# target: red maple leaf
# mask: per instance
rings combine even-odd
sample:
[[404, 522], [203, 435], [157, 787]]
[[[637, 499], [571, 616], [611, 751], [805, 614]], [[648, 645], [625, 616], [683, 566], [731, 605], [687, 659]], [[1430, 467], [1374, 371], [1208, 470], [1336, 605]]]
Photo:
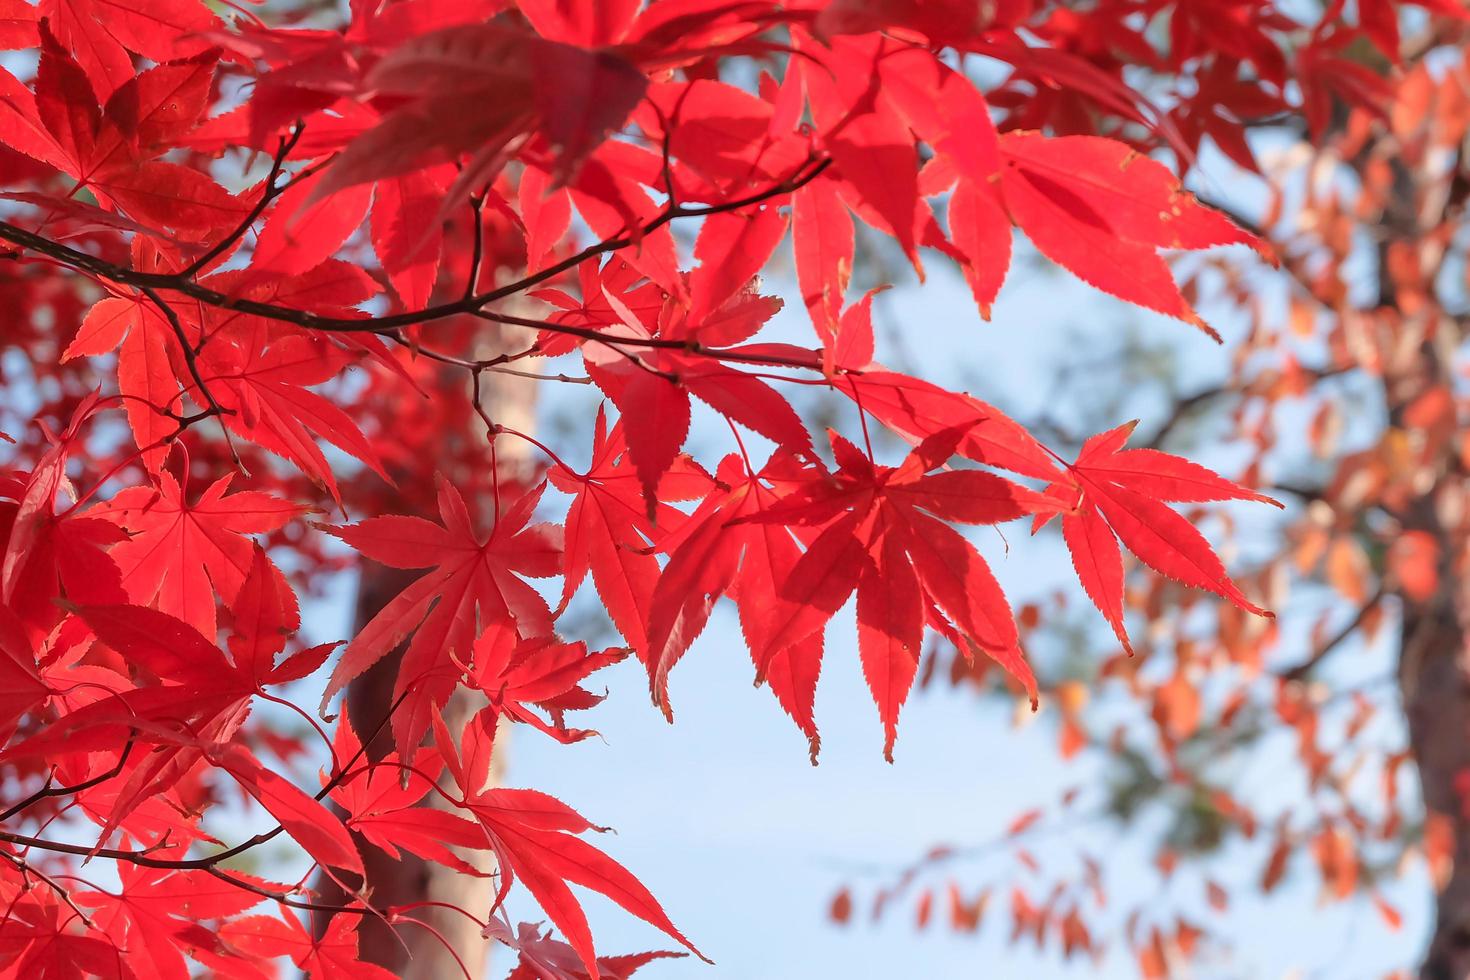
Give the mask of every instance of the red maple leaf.
[[[127, 954], [128, 965], [135, 973], [165, 980], [186, 980], [191, 975], [184, 957], [191, 953], [198, 940], [198, 921], [232, 917], [258, 904], [259, 896], [200, 870], [151, 869], [119, 864], [119, 891], [81, 891], [74, 896], [79, 905], [90, 908], [99, 927], [118, 940]], [[266, 888], [268, 883], [248, 879]]]
[[[250, 535], [278, 530], [304, 509], [300, 505], [265, 492], [251, 491], [227, 494], [234, 475], [228, 474], [207, 487], [193, 503], [188, 500], [188, 487], [166, 472], [159, 473], [157, 489], [130, 488], [116, 494], [104, 509], [91, 511], [94, 516], [108, 515], [131, 534], [108, 553], [119, 566], [128, 596], [135, 604], [149, 604], [194, 626], [205, 637], [216, 636], [216, 601], [233, 604], [251, 568], [254, 554]], [[185, 456], [182, 470], [186, 481], [190, 463]], [[270, 571], [279, 579], [281, 574], [271, 564]]]
[[[1125, 650], [1132, 651], [1123, 621], [1123, 566], [1119, 540], [1142, 561], [1157, 572], [1188, 586], [1210, 591], [1257, 615], [1271, 615], [1247, 599], [1227, 574], [1222, 562], [1192, 523], [1164, 504], [1251, 500], [1282, 506], [1271, 498], [1229, 481], [1204, 467], [1177, 456], [1146, 448], [1128, 450], [1123, 448], [1136, 423], [1129, 423], [1089, 438], [1069, 470], [1074, 481], [1069, 485], [1052, 485], [1052, 492], [1066, 499], [1071, 507], [1062, 516], [1063, 534], [1082, 586], [1114, 631]], [[1054, 515], [1040, 514], [1037, 527]]]
[[562, 601], [564, 606], [590, 572], [601, 602], [624, 639], [642, 658], [647, 656], [648, 643], [646, 619], [660, 572], [649, 543], [661, 535], [674, 531], [686, 517], [670, 503], [698, 498], [711, 484], [708, 475], [687, 457], [678, 457], [659, 483], [656, 519], [650, 521], [641, 492], [639, 478], [631, 463], [621, 423], [608, 432], [605, 414], [600, 407], [594, 427], [591, 464], [584, 474], [556, 466], [548, 475], [551, 485], [574, 496], [565, 521], [565, 562]]
[[456, 854], [452, 847], [479, 849], [488, 847], [482, 829], [474, 822], [438, 807], [418, 805], [435, 789], [428, 775], [438, 776], [444, 766], [434, 749], [419, 752], [412, 770], [400, 766], [397, 753], [390, 753], [376, 764], [362, 762], [362, 744], [345, 708], [338, 719], [332, 746], [336, 766], [349, 767], [329, 795], [347, 814], [346, 825], [396, 860], [401, 849], [474, 877], [485, 874]]
[[[509, 623], [492, 623], [474, 644], [472, 681], [490, 700], [490, 710], [509, 719], [534, 726], [561, 742], [575, 742], [594, 735], [593, 731], [567, 728], [564, 719], [565, 711], [591, 709], [603, 699], [579, 686], [581, 681], [594, 672], [622, 660], [628, 652], [620, 647], [591, 653], [584, 642], [565, 643], [552, 636], [521, 639]], [[534, 705], [551, 715], [550, 724], [530, 708]]]
[[562, 535], [560, 526], [530, 523], [545, 484], [501, 509], [488, 535], [478, 535], [460, 492], [441, 477], [438, 482], [438, 502], [442, 524], [407, 516], [375, 517], [354, 525], [324, 528], [370, 559], [398, 569], [433, 568], [392, 600], [350, 641], [327, 686], [322, 705], [412, 633], [399, 673], [395, 697], [409, 691], [407, 702], [392, 720], [401, 756], [410, 762], [417, 742], [429, 728], [430, 718], [454, 690], [473, 645], [479, 625], [507, 622], [523, 637], [543, 636], [552, 632], [552, 614], [544, 598], [519, 576], [546, 577], [560, 571], [562, 556]]
[[[810, 435], [790, 405], [768, 382], [699, 352], [738, 344], [753, 335], [780, 307], [780, 301], [759, 295], [754, 280], [732, 287], [731, 280], [712, 275], [690, 278], [697, 310], [707, 311], [697, 320], [671, 296], [660, 309], [657, 328], [649, 328], [621, 298], [603, 286], [603, 293], [618, 319], [610, 331], [627, 338], [655, 339], [671, 346], [659, 346], [631, 355], [617, 346], [593, 340], [582, 345], [589, 374], [622, 413], [630, 457], [641, 482], [649, 511], [654, 510], [659, 482], [672, 467], [687, 436], [691, 414], [690, 396], [699, 399], [727, 418], [798, 452], [810, 450]], [[767, 229], [754, 233], [767, 236], [761, 246], [769, 251], [776, 244]], [[720, 264], [711, 254], [708, 265]], [[680, 350], [679, 343], [690, 345], [690, 350]]]
[[897, 467], [878, 466], [835, 433], [830, 435], [840, 469], [830, 477], [820, 476], [785, 500], [759, 513], [754, 520], [822, 528], [774, 589], [780, 600], [747, 626], [747, 637], [757, 662], [818, 632], [856, 590], [859, 643], [865, 674], [886, 730], [885, 754], [891, 758], [898, 714], [916, 675], [924, 626], [935, 610], [945, 615], [965, 641], [963, 652], [983, 651], [1016, 677], [1036, 701], [1036, 683], [1017, 645], [1018, 636], [1009, 605], [980, 553], [944, 521], [977, 524], [1002, 523], [1051, 506], [1041, 496], [993, 474], [976, 470], [953, 470], [925, 475], [947, 462], [968, 432], [959, 426], [927, 438]]
[[495, 852], [502, 877], [496, 900], [497, 908], [516, 879], [521, 881], [578, 954], [587, 973], [595, 980], [600, 976], [591, 934], [583, 910], [567, 885], [575, 884], [598, 892], [681, 943], [703, 959], [703, 955], [677, 930], [653, 895], [626, 868], [576, 835], [599, 829], [565, 804], [546, 794], [530, 790], [489, 788], [496, 713], [486, 708], [465, 729], [458, 750], [440, 715], [433, 715], [435, 741], [464, 797], [462, 805], [480, 822]]
[[263, 958], [287, 957], [312, 980], [335, 980], [342, 977], [351, 977], [355, 980], [394, 980], [394, 974], [380, 966], [360, 960], [358, 929], [361, 916], [347, 914], [333, 916], [319, 935], [312, 935], [290, 911], [283, 910], [281, 918], [259, 915], [235, 919], [225, 924], [220, 931], [221, 940], [229, 947]]

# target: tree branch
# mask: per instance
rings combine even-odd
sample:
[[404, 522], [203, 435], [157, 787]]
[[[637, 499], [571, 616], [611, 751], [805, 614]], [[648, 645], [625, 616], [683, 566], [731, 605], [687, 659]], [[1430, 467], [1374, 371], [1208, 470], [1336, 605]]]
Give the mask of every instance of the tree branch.
[[[486, 305], [525, 291], [574, 268], [589, 259], [625, 248], [676, 219], [712, 215], [736, 210], [796, 191], [826, 170], [831, 161], [813, 158], [798, 168], [792, 176], [759, 192], [715, 205], [669, 207], [641, 227], [636, 234], [629, 233], [596, 243], [542, 270], [505, 285], [456, 300], [415, 311], [379, 316], [345, 317], [323, 316], [301, 309], [228, 295], [193, 281], [181, 273], [153, 273], [127, 268], [104, 260], [5, 221], [0, 221], [0, 239], [50, 258], [62, 264], [110, 282], [135, 288], [175, 292], [210, 306], [316, 330], [341, 333], [378, 332], [427, 323], [458, 315], [481, 313]], [[535, 324], [542, 329], [575, 334], [575, 330], [559, 324]], [[489, 315], [498, 322], [515, 322], [519, 319]], [[678, 342], [665, 342], [656, 346], [685, 346]]]
[[1378, 589], [1359, 609], [1354, 618], [1339, 631], [1316, 648], [1305, 660], [1293, 667], [1281, 672], [1278, 676], [1281, 680], [1289, 682], [1303, 680], [1347, 639], [1362, 626], [1368, 615], [1386, 597], [1386, 591], [1381, 584]]

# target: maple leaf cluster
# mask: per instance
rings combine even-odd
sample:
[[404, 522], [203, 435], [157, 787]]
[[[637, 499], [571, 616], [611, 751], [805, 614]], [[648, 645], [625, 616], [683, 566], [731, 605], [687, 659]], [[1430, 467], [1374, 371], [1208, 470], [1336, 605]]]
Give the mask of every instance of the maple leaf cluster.
[[[9, 184], [0, 235], [15, 263], [5, 287], [30, 319], [14, 329], [26, 371], [5, 382], [37, 408], [0, 415], [15, 444], [0, 479], [1, 776], [15, 798], [0, 813], [0, 966], [15, 976], [188, 976], [186, 958], [223, 976], [266, 976], [283, 956], [313, 976], [377, 974], [357, 962], [357, 922], [414, 923], [414, 909], [374, 906], [361, 849], [406, 852], [469, 876], [497, 869], [493, 907], [459, 910], [520, 957], [514, 976], [625, 976], [657, 955], [599, 957], [572, 885], [599, 892], [697, 954], [644, 885], [585, 837], [601, 828], [543, 792], [492, 785], [496, 730], [521, 723], [565, 743], [593, 734], [566, 721], [602, 700], [583, 684], [597, 671], [630, 656], [644, 667], [654, 702], [672, 717], [668, 680], [724, 597], [733, 601], [756, 672], [818, 753], [814, 700], [828, 622], [853, 600], [860, 658], [890, 757], [927, 636], [998, 668], [1035, 703], [1036, 689], [1010, 603], [985, 557], [956, 526], [1059, 522], [1079, 582], [1124, 645], [1123, 550], [1162, 575], [1260, 614], [1200, 533], [1168, 504], [1266, 498], [1178, 456], [1126, 447], [1131, 425], [1096, 435], [1070, 463], [992, 405], [882, 364], [868, 295], [851, 297], [859, 225], [890, 241], [922, 275], [924, 258], [957, 267], [986, 316], [1008, 275], [1015, 228], [1051, 261], [1104, 292], [1211, 332], [1174, 281], [1163, 253], [1261, 241], [1194, 198], [1147, 149], [1164, 143], [1188, 160], [1204, 134], [1222, 142], [1234, 113], [1275, 111], [1264, 92], [1285, 78], [1268, 38], [1282, 16], [1250, 2], [1221, 58], [1258, 69], [1260, 84], [1156, 110], [1092, 46], [1112, 47], [1140, 3], [1101, 4], [1086, 35], [1068, 31], [1068, 9], [1036, 3], [794, 3], [356, 0], [340, 28], [217, 14], [199, 0], [0, 2], [0, 44], [29, 56], [0, 71], [0, 168]], [[344, 644], [307, 644], [297, 594], [343, 563], [341, 545], [374, 564], [419, 573]], [[572, 462], [491, 411], [492, 384], [523, 379], [592, 385], [604, 399]], [[347, 897], [334, 906], [310, 887], [248, 875], [231, 860], [282, 836]], [[790, 255], [812, 336], [803, 345], [770, 326], [783, 305], [761, 282], [779, 254]], [[561, 634], [568, 605], [589, 580], [621, 642], [602, 650]], [[392, 706], [382, 717], [348, 717], [337, 696], [384, 662], [395, 672]], [[696, 410], [728, 423], [733, 452], [703, 461], [688, 454]], [[817, 441], [788, 396], [822, 389], [844, 429]], [[249, 804], [268, 829], [231, 846], [209, 817], [227, 804]], [[1313, 83], [1340, 98], [1369, 98], [1322, 42]], [[505, 918], [519, 883], [560, 936]], [[963, 54], [999, 59], [1013, 71], [989, 91], [966, 73]], [[871, 428], [910, 444], [903, 458], [880, 463]], [[318, 746], [274, 732], [263, 716], [295, 718]], [[445, 706], [468, 693], [480, 708], [454, 731]], [[119, 869], [107, 885], [79, 874], [84, 855]], [[300, 778], [300, 755], [328, 756], [317, 780]], [[319, 693], [323, 725], [297, 704]], [[326, 913], [328, 925], [311, 932], [301, 912]], [[530, 451], [520, 473], [500, 458]]]

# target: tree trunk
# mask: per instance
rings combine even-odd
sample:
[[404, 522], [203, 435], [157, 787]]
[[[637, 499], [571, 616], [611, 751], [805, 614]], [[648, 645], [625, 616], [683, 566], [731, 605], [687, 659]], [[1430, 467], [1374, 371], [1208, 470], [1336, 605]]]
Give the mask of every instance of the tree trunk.
[[[1461, 478], [1454, 460], [1446, 456], [1422, 472], [1428, 486], [1408, 503], [1398, 516], [1401, 533], [1427, 534], [1438, 548], [1436, 591], [1421, 602], [1401, 590], [1395, 593], [1401, 613], [1398, 678], [1411, 751], [1419, 778], [1424, 809], [1423, 843], [1436, 895], [1436, 913], [1433, 933], [1419, 973], [1424, 980], [1470, 980], [1470, 787], [1463, 782], [1470, 773], [1470, 611], [1458, 562], [1459, 545], [1441, 518], [1439, 501], [1459, 501]], [[1386, 378], [1390, 427], [1402, 432], [1408, 407], [1437, 384], [1446, 384], [1459, 338], [1444, 330], [1423, 342], [1409, 370]]]
[[[444, 905], [466, 910], [483, 921], [490, 911], [498, 880], [490, 852], [456, 850], [462, 859], [488, 873], [478, 879], [404, 853], [399, 861], [357, 836], [364, 862], [369, 899], [379, 909], [428, 902], [445, 904], [415, 908], [411, 916], [430, 928], [398, 924], [392, 927], [375, 918], [365, 917], [359, 929], [361, 960], [382, 966], [405, 980], [441, 980], [466, 975], [475, 980], [485, 975], [491, 946], [472, 919]], [[361, 734], [389, 712], [402, 652], [400, 648], [349, 685], [346, 700], [351, 718]], [[535, 381], [496, 373], [481, 377], [482, 404], [490, 418], [526, 433], [534, 427]], [[365, 562], [362, 568], [355, 610], [354, 633], [360, 630], [389, 602], [420, 575]], [[513, 484], [527, 477], [531, 459], [523, 441], [502, 437], [495, 452], [502, 478]], [[460, 688], [445, 707], [443, 715], [449, 730], [456, 738], [486, 701], [478, 692]], [[481, 359], [524, 348], [529, 338], [511, 327], [475, 353]], [[507, 725], [500, 725], [489, 783], [499, 783], [504, 770]], [[386, 727], [369, 747], [369, 758], [380, 758], [392, 750], [392, 733]], [[344, 900], [339, 887], [322, 875], [316, 885], [327, 902]], [[493, 500], [477, 501], [480, 526], [487, 531], [493, 520]], [[484, 429], [474, 433], [447, 434], [445, 438], [472, 438], [484, 444]], [[447, 808], [451, 805], [435, 795], [433, 803]], [[452, 482], [461, 482], [454, 473], [445, 473]], [[534, 358], [520, 366], [534, 369]], [[318, 935], [326, 922], [315, 922]], [[488, 448], [483, 463], [490, 465]]]
[[[1423, 838], [1436, 894], [1435, 926], [1419, 974], [1425, 980], [1470, 980], [1470, 796], [1463, 781], [1470, 772], [1470, 611], [1457, 558], [1463, 546], [1441, 517], [1440, 506], [1460, 502], [1463, 491], [1455, 440], [1446, 440], [1443, 447], [1420, 464], [1421, 489], [1396, 515], [1401, 533], [1426, 533], [1438, 547], [1437, 584], [1433, 595], [1420, 601], [1399, 591], [1395, 594], [1401, 613], [1398, 677], [1412, 756], [1418, 773], [1425, 812]], [[1445, 256], [1429, 232], [1449, 219], [1448, 185], [1439, 189], [1423, 180], [1424, 175], [1395, 156], [1388, 157], [1394, 181], [1377, 224], [1379, 308], [1392, 311], [1398, 323], [1400, 350], [1392, 353], [1384, 377], [1389, 434], [1413, 430], [1408, 413], [1421, 397], [1439, 386], [1452, 391], [1463, 333], [1451, 318], [1424, 312], [1403, 301], [1393, 272], [1392, 249], [1408, 247], [1426, 269], [1436, 268]]]
[[1463, 775], [1470, 771], [1470, 676], [1467, 672], [1466, 631], [1455, 602], [1442, 591], [1426, 608], [1404, 603], [1399, 676], [1413, 755], [1418, 769], [1426, 813], [1426, 842], [1430, 847], [1439, 835], [1453, 838], [1449, 864], [1435, 868], [1437, 911], [1434, 932], [1419, 974], [1426, 980], [1465, 980], [1470, 977], [1470, 827], [1461, 786]]
[[[1435, 543], [1438, 554], [1435, 593], [1420, 601], [1400, 590], [1395, 593], [1401, 614], [1397, 673], [1412, 757], [1416, 765], [1424, 808], [1423, 842], [1437, 899], [1434, 929], [1419, 974], [1425, 980], [1470, 980], [1470, 805], [1470, 689], [1470, 605], [1459, 566], [1460, 545], [1441, 518], [1440, 503], [1461, 500], [1461, 480], [1456, 463], [1448, 454], [1423, 472], [1428, 486], [1398, 514], [1401, 533], [1427, 534]], [[1445, 331], [1421, 344], [1416, 365], [1388, 380], [1389, 422], [1394, 431], [1404, 431], [1406, 408], [1437, 384], [1449, 384], [1447, 369], [1460, 338]]]
[[[373, 917], [365, 918], [359, 930], [361, 960], [383, 966], [404, 980], [437, 980], [467, 974], [476, 980], [485, 974], [489, 946], [472, 920], [448, 908], [432, 906], [415, 910], [412, 916], [434, 929], [400, 925], [392, 927]], [[495, 877], [476, 879], [404, 853], [399, 861], [358, 837], [373, 905], [385, 908], [429, 901], [457, 906], [483, 919], [493, 901]], [[384, 659], [348, 687], [347, 707], [359, 730], [385, 715], [393, 703], [393, 691], [402, 651]], [[418, 576], [374, 564], [363, 569], [356, 605], [355, 628], [360, 629], [389, 601]], [[446, 706], [444, 717], [450, 732], [461, 732], [482, 704], [474, 692], [459, 690]], [[392, 750], [392, 733], [386, 727], [369, 748], [370, 758], [380, 758]], [[504, 730], [498, 733], [491, 782], [498, 782], [504, 769]], [[494, 871], [487, 852], [459, 852], [461, 857], [485, 871]]]

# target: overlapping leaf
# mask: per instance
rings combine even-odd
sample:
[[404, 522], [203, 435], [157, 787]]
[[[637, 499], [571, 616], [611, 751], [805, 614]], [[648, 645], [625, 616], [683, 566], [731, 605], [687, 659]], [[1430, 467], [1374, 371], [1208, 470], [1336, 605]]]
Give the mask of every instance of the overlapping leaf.
[[[117, 494], [106, 509], [130, 535], [108, 553], [122, 572], [122, 584], [133, 602], [144, 606], [158, 600], [155, 607], [192, 625], [207, 638], [216, 634], [216, 595], [226, 604], [234, 603], [251, 569], [253, 551], [249, 535], [277, 530], [303, 509], [287, 500], [257, 491], [227, 494], [233, 476], [225, 476], [205, 489], [197, 501], [189, 502], [186, 490], [170, 473], [162, 472], [157, 489], [133, 488]], [[270, 565], [270, 572], [279, 580], [281, 574]]]
[[326, 529], [367, 557], [394, 568], [433, 569], [390, 601], [349, 643], [323, 695], [323, 705], [412, 633], [398, 676], [396, 695], [409, 691], [409, 701], [393, 720], [400, 753], [410, 760], [418, 741], [429, 728], [431, 717], [457, 686], [462, 664], [470, 657], [479, 624], [508, 624], [523, 637], [547, 636], [552, 630], [551, 612], [542, 596], [519, 576], [546, 577], [557, 573], [563, 560], [561, 527], [530, 523], [542, 490], [538, 489], [502, 507], [488, 535], [479, 535], [463, 498], [452, 484], [439, 478], [438, 503], [442, 524], [404, 515], [375, 517], [354, 525]]
[[1009, 605], [982, 556], [943, 520], [985, 525], [1009, 521], [1050, 506], [1040, 496], [993, 474], [968, 469], [925, 475], [948, 460], [967, 433], [961, 428], [942, 431], [921, 443], [898, 468], [877, 466], [834, 433], [833, 444], [840, 467], [832, 477], [819, 477], [757, 519], [822, 527], [774, 591], [786, 602], [760, 617], [749, 640], [757, 660], [818, 632], [856, 590], [858, 594], [859, 642], [867, 677], [886, 730], [885, 753], [891, 757], [898, 713], [915, 676], [928, 601], [944, 614], [967, 643], [966, 653], [980, 649], [1018, 678], [1035, 701], [1035, 681], [1018, 648], [1018, 636]]

